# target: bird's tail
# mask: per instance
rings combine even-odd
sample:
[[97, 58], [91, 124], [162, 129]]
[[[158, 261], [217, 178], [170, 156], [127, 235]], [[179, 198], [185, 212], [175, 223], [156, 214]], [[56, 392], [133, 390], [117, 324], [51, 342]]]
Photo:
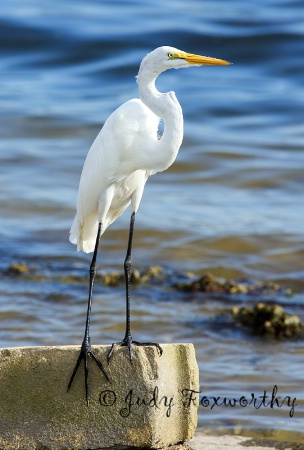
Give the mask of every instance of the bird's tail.
[[69, 238], [70, 242], [77, 245], [78, 243], [78, 224], [77, 215], [75, 215], [71, 228], [69, 234]]
[[98, 222], [96, 214], [91, 214], [86, 218], [85, 222], [81, 225], [78, 220], [77, 215], [75, 217], [70, 230], [70, 234], [69, 238], [70, 242], [77, 245], [77, 251], [84, 251], [85, 253], [89, 253], [94, 251], [95, 246], [98, 227]]

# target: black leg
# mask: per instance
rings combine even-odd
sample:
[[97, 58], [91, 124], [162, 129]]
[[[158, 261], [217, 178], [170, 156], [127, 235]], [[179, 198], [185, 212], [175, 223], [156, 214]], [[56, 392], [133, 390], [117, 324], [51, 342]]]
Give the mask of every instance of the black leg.
[[124, 263], [124, 267], [126, 287], [126, 329], [125, 336], [123, 340], [117, 343], [113, 343], [107, 357], [108, 363], [112, 355], [116, 346], [128, 346], [129, 356], [130, 361], [132, 364], [132, 344], [140, 346], [155, 346], [161, 356], [163, 351], [159, 344], [150, 342], [145, 343], [141, 343], [132, 339], [130, 328], [130, 284], [131, 262], [131, 256], [133, 233], [134, 229], [135, 217], [135, 212], [132, 212], [131, 216], [129, 234], [127, 251]]
[[94, 281], [96, 273], [96, 262], [101, 231], [101, 223], [99, 223], [98, 231], [93, 255], [92, 260], [90, 267], [90, 279], [89, 292], [86, 321], [84, 337], [79, 355], [68, 385], [67, 392], [69, 390], [73, 382], [75, 376], [82, 360], [84, 360], [85, 380], [85, 388], [86, 398], [87, 404], [89, 404], [88, 393], [88, 356], [92, 357], [104, 375], [107, 380], [110, 381], [108, 376], [102, 364], [92, 351], [91, 348], [89, 332], [91, 310], [92, 296]]
[[[130, 284], [131, 262], [131, 255], [133, 235], [135, 218], [135, 213], [133, 212], [131, 216], [128, 243], [127, 251], [124, 263], [124, 267], [126, 288], [126, 329], [125, 338], [131, 337], [130, 326]], [[131, 351], [130, 346], [128, 351]]]

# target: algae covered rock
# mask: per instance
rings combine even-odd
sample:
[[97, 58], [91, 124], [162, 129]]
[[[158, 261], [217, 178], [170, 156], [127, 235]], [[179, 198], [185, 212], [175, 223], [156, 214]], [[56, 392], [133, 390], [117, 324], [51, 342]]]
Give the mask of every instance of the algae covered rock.
[[269, 295], [280, 292], [286, 295], [290, 295], [292, 291], [283, 289], [279, 284], [269, 281], [258, 281], [254, 282], [247, 280], [243, 280], [241, 281], [232, 279], [226, 280], [222, 280], [209, 273], [207, 273], [197, 278], [175, 284], [175, 288], [184, 292], [193, 292], [216, 293], [234, 295], [243, 294], [253, 296]]
[[9, 276], [15, 276], [27, 274], [30, 272], [30, 268], [29, 267], [25, 262], [21, 262], [19, 263], [14, 262], [10, 264], [4, 272], [4, 275]]
[[265, 335], [273, 337], [284, 337], [288, 338], [293, 337], [299, 337], [303, 336], [304, 328], [299, 316], [289, 314], [284, 311], [283, 307], [277, 304], [271, 304], [260, 302], [252, 307], [245, 306], [241, 307], [236, 306], [232, 308], [232, 313], [237, 323], [247, 328], [252, 332], [259, 335]]

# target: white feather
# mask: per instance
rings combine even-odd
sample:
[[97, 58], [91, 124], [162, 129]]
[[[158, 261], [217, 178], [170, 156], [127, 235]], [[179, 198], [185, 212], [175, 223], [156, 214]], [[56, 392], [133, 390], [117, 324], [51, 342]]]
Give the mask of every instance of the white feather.
[[[86, 252], [90, 252], [94, 250], [98, 227], [101, 222], [101, 234], [132, 202], [132, 211], [136, 212], [139, 205], [145, 184], [149, 176], [158, 172], [165, 170], [174, 162], [183, 139], [183, 120], [182, 111], [174, 92], [160, 93], [155, 86], [155, 80], [159, 74], [168, 69], [189, 67], [195, 63], [202, 64], [220, 60], [189, 54], [168, 46], [158, 48], [146, 56], [141, 63], [137, 79], [139, 89], [140, 99], [134, 99], [125, 103], [112, 113], [105, 123], [92, 145], [85, 161], [81, 176], [77, 200], [77, 212], [70, 231], [70, 241], [77, 245], [77, 249]], [[164, 123], [164, 134], [158, 140], [158, 129], [160, 118]]]

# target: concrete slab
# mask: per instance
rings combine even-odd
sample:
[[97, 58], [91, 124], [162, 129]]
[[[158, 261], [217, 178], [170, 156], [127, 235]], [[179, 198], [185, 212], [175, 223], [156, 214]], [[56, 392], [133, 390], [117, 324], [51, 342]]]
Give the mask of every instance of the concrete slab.
[[218, 436], [214, 436], [206, 435], [202, 433], [197, 433], [193, 439], [189, 443], [190, 447], [194, 450], [226, 450], [230, 448], [234, 450], [275, 450], [274, 447], [260, 446], [252, 445], [248, 445], [251, 439], [246, 437], [230, 435]]
[[70, 376], [79, 352], [79, 346], [13, 348], [0, 350], [0, 449], [21, 449], [32, 450], [87, 449], [132, 446], [138, 447], [159, 448], [192, 439], [197, 423], [197, 408], [187, 402], [182, 390], [189, 389], [199, 390], [198, 370], [193, 344], [162, 344], [163, 352], [160, 358], [154, 347], [134, 347], [133, 364], [129, 364], [127, 348], [117, 348], [109, 365], [105, 362], [109, 346], [92, 346], [93, 351], [104, 364], [112, 383], [108, 382], [93, 361], [89, 360], [89, 389], [90, 403], [88, 407], [85, 400], [84, 371], [81, 366], [68, 394], [67, 387]]
[[[195, 437], [187, 443], [188, 446], [193, 450], [225, 450], [229, 449], [238, 450], [304, 450], [304, 444], [271, 440], [262, 438], [258, 439], [254, 439], [249, 437], [230, 435], [207, 435], [202, 432], [196, 432]], [[180, 450], [189, 450], [184, 443], [185, 449], [177, 449]]]

